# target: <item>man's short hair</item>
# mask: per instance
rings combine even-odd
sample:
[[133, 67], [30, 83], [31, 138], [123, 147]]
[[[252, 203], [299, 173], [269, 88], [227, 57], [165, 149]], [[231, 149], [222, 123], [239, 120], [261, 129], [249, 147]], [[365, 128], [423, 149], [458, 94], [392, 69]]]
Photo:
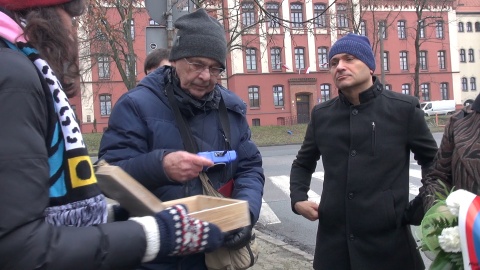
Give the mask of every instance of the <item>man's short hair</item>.
[[171, 50], [163, 48], [159, 48], [151, 51], [147, 56], [144, 63], [144, 71], [146, 75], [148, 71], [149, 70], [157, 68], [162, 60], [167, 60], [169, 59], [170, 51]]

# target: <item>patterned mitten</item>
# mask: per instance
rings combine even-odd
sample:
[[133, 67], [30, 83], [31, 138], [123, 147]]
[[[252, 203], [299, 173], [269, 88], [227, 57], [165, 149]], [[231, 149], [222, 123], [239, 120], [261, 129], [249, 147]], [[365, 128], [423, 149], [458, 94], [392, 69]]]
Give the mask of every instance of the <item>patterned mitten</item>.
[[175, 205], [155, 214], [154, 218], [156, 219], [158, 225], [160, 238], [160, 249], [156, 258], [169, 255], [186, 255], [201, 252], [210, 252], [220, 247], [223, 242], [223, 234], [217, 226], [208, 222], [202, 221], [188, 216], [188, 212], [186, 206], [179, 204], [181, 205]]

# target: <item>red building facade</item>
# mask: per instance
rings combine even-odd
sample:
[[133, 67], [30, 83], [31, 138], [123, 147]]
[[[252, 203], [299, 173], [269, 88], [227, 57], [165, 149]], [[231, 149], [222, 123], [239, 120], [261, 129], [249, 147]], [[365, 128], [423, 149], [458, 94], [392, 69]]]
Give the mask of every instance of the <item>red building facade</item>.
[[[262, 16], [261, 10], [251, 1], [240, 1], [225, 0], [221, 9], [211, 9], [225, 25], [228, 39], [235, 33], [240, 33], [237, 40], [230, 40], [232, 49], [227, 58], [227, 69], [220, 82], [241, 97], [248, 104], [247, 117], [250, 125], [285, 125], [308, 122], [312, 108], [317, 104], [338, 96], [338, 91], [333, 83], [329, 70], [327, 57], [329, 49], [336, 40], [347, 33], [354, 32], [365, 35], [370, 39], [376, 58], [377, 67], [374, 74], [380, 79], [384, 78], [384, 85], [389, 90], [414, 96], [415, 84], [415, 66], [418, 62], [418, 80], [420, 101], [431, 100], [454, 99], [453, 92], [458, 83], [454, 83], [455, 72], [451, 69], [452, 53], [450, 32], [456, 29], [455, 16], [454, 0], [448, 6], [432, 7], [419, 18], [413, 6], [402, 6], [388, 5], [366, 6], [356, 1], [300, 1], [266, 2], [263, 8], [276, 16]], [[77, 114], [81, 106], [83, 112], [82, 127], [83, 132], [90, 132], [94, 130], [92, 116], [95, 120], [96, 130], [101, 132], [106, 126], [109, 113], [105, 106], [113, 107], [118, 98], [127, 90], [111, 64], [109, 79], [98, 79], [99, 69], [92, 69], [91, 81], [87, 83], [87, 88], [91, 86], [91, 97], [88, 103], [82, 96], [82, 106], [77, 105]], [[135, 17], [135, 52], [137, 56], [137, 80], [143, 78], [143, 60], [145, 56], [145, 28], [152, 23], [144, 11]], [[228, 10], [237, 8], [241, 10], [239, 17], [226, 19]], [[86, 121], [87, 102], [92, 108], [90, 122]], [[385, 27], [385, 35], [380, 39], [380, 33], [382, 22]], [[418, 52], [414, 49], [417, 38], [420, 45]], [[352, 12], [352, 2], [356, 3], [357, 12]], [[238, 24], [236, 20], [240, 20], [240, 28], [233, 28]], [[110, 105], [105, 102], [105, 98], [110, 98]], [[416, 21], [423, 21], [419, 28]]]

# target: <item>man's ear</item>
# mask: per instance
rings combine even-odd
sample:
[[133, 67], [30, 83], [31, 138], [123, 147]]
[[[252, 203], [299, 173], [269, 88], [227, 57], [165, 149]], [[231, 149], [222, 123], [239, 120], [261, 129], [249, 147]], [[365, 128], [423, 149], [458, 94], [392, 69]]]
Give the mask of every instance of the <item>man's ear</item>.
[[374, 71], [372, 70], [370, 70], [370, 75], [373, 75], [374, 73]]

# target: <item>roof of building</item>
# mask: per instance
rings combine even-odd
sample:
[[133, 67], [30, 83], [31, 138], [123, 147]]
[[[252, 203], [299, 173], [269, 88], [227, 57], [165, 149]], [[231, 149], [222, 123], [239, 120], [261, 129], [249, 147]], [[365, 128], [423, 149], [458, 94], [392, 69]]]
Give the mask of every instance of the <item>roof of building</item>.
[[480, 0], [458, 0], [456, 12], [462, 13], [463, 12], [480, 12]]

